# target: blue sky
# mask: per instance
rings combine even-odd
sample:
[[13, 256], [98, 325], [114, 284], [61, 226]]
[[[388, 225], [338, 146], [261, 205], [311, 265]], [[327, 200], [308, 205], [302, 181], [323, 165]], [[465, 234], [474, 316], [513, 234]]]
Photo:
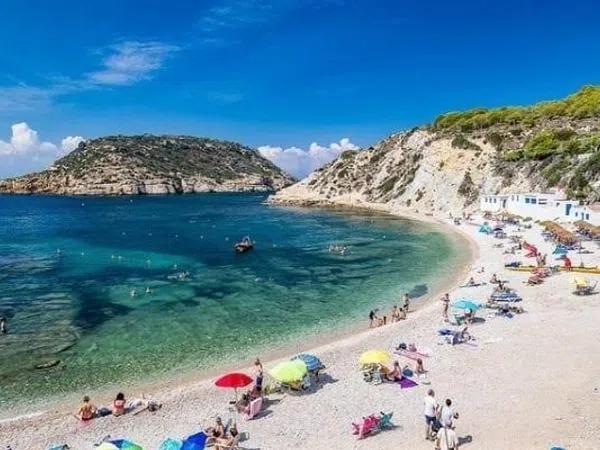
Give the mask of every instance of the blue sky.
[[344, 148], [369, 145], [393, 132], [431, 121], [438, 113], [472, 107], [520, 104], [565, 96], [585, 84], [600, 83], [600, 3], [580, 1], [378, 1], [324, 0], [143, 1], [107, 0], [100, 2], [3, 0], [1, 5], [0, 56], [0, 176], [12, 175], [47, 165], [48, 160], [71, 149], [79, 136], [86, 138], [118, 133], [181, 133], [235, 140], [254, 147], [264, 146], [274, 156], [278, 149], [295, 148], [288, 156], [304, 158], [294, 170], [304, 172]]

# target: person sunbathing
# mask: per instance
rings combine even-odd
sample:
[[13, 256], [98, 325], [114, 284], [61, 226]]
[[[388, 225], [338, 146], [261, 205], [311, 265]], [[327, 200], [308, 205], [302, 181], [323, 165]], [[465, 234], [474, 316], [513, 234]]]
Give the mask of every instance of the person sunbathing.
[[215, 441], [215, 450], [223, 450], [237, 448], [236, 445], [239, 440], [239, 432], [234, 424], [229, 431], [229, 435], [221, 438], [217, 438]]
[[96, 415], [97, 410], [95, 406], [91, 402], [89, 396], [84, 396], [83, 400], [83, 404], [79, 410], [77, 416], [80, 420], [84, 421], [88, 421], [93, 419]]
[[113, 407], [112, 411], [114, 416], [120, 416], [126, 413], [125, 407], [126, 403], [125, 398], [123, 393], [119, 392], [116, 397], [116, 398], [113, 402]]
[[221, 418], [217, 416], [216, 422], [214, 427], [210, 427], [204, 430], [208, 437], [206, 442], [209, 443], [215, 442], [217, 439], [225, 437], [225, 429]]
[[426, 372], [424, 368], [423, 361], [421, 358], [417, 358], [415, 365], [415, 371], [414, 369], [415, 374], [420, 375], [425, 374]]
[[489, 283], [496, 284], [498, 283], [498, 279], [496, 274], [494, 273], [491, 278]]
[[[382, 371], [382, 375], [385, 375], [386, 379], [393, 382], [398, 381], [402, 378], [402, 370], [400, 366], [398, 361], [395, 361], [393, 365], [393, 369], [391, 371], [386, 368], [385, 368], [387, 373], [383, 373], [383, 369]], [[381, 368], [384, 369], [384, 367]]]
[[467, 284], [469, 286], [475, 286], [477, 284], [472, 276], [468, 281]]

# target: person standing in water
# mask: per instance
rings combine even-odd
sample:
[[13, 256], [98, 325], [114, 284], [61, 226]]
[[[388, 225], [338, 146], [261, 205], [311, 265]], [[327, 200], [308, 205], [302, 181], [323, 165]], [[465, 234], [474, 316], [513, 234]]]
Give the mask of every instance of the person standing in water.
[[410, 301], [411, 301], [410, 297], [408, 293], [405, 293], [404, 296], [404, 301], [403, 308], [406, 313], [410, 312], [409, 311]]
[[0, 317], [0, 334], [6, 334], [7, 332], [7, 321], [5, 317]]

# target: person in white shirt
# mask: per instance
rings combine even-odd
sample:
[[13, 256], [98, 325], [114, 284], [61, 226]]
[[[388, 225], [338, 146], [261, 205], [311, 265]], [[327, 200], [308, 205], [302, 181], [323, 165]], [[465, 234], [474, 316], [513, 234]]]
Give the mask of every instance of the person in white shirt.
[[433, 390], [429, 389], [425, 398], [424, 401], [425, 408], [424, 411], [426, 426], [426, 440], [432, 439], [432, 426], [437, 419], [436, 418], [439, 406], [435, 398], [435, 394]]
[[457, 450], [459, 446], [458, 439], [455, 431], [451, 428], [447, 427], [443, 427], [438, 431], [436, 441], [436, 450]]
[[454, 428], [453, 423], [453, 419], [459, 416], [453, 412], [452, 406], [452, 402], [450, 399], [446, 399], [445, 403], [441, 410], [441, 415], [440, 419], [442, 426], [452, 428]]

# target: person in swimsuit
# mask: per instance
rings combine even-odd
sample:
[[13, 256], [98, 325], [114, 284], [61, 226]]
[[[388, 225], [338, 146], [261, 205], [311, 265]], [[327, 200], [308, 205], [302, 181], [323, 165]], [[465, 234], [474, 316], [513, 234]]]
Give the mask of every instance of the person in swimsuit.
[[253, 397], [256, 398], [260, 397], [262, 394], [262, 387], [264, 376], [263, 370], [263, 366], [259, 358], [256, 358], [254, 365], [255, 375], [255, 385], [252, 394]]
[[83, 400], [83, 404], [79, 410], [77, 417], [83, 421], [87, 421], [91, 420], [95, 417], [96, 413], [96, 408], [91, 402], [89, 396], [84, 396]]
[[374, 311], [372, 309], [369, 314], [370, 325], [371, 329], [374, 325], [374, 323], [377, 323], [378, 319]]
[[214, 427], [210, 427], [204, 430], [208, 437], [206, 443], [214, 443], [219, 439], [225, 437], [225, 429], [221, 418], [217, 416], [216, 422]]
[[113, 415], [116, 416], [120, 416], [124, 414], [125, 414], [125, 405], [126, 403], [125, 398], [123, 393], [119, 392], [116, 397], [116, 398], [113, 403]]
[[229, 436], [216, 439], [215, 450], [224, 450], [234, 448], [234, 444], [236, 444], [236, 439], [238, 438], [239, 432], [234, 424], [229, 431]]
[[445, 321], [448, 321], [448, 315], [450, 299], [448, 293], [447, 293], [442, 297], [441, 301], [443, 302], [443, 317]]
[[386, 377], [388, 380], [393, 382], [401, 380], [402, 376], [402, 369], [401, 369], [398, 361], [395, 361], [393, 365], [393, 369], [386, 374]]

